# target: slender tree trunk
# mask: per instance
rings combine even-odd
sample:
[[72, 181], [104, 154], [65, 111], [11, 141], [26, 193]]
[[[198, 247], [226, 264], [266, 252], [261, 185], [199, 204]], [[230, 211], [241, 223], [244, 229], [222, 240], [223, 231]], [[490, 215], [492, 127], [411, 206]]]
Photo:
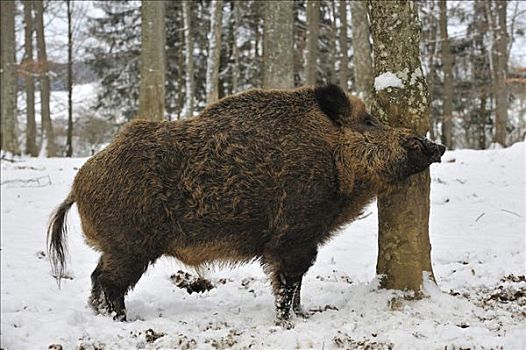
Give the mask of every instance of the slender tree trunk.
[[139, 97], [139, 106], [138, 117], [153, 120], [163, 120], [165, 111], [165, 73], [166, 69], [165, 54], [165, 1], [142, 0], [141, 15], [141, 75]]
[[443, 113], [442, 124], [442, 143], [449, 149], [453, 149], [452, 132], [453, 106], [453, 66], [452, 57], [449, 46], [447, 23], [447, 5], [446, 0], [439, 0], [440, 8], [440, 21], [441, 52], [444, 75]]
[[32, 7], [32, 0], [23, 0], [24, 12], [24, 31], [25, 35], [24, 48], [25, 52], [22, 64], [22, 70], [24, 78], [24, 84], [26, 99], [26, 148], [25, 153], [34, 157], [38, 156], [38, 148], [36, 140], [35, 102], [35, 87], [34, 83], [35, 65], [33, 54], [33, 39], [34, 35]]
[[506, 83], [508, 58], [507, 48], [508, 46], [507, 21], [506, 17], [507, 7], [507, 0], [494, 1], [496, 6], [497, 28], [493, 28], [496, 37], [494, 50], [496, 59], [494, 63], [495, 76], [495, 136], [494, 141], [498, 143], [502, 146], [506, 146], [508, 113], [508, 92]]
[[192, 24], [192, 3], [187, 1], [183, 1], [183, 12], [185, 31], [185, 63], [187, 76], [186, 81], [186, 92], [184, 114], [185, 117], [189, 117], [193, 115], [194, 105], [194, 82], [193, 59], [193, 49]]
[[239, 30], [241, 21], [240, 12], [240, 2], [232, 1], [232, 9], [234, 18], [233, 29], [233, 56], [234, 62], [232, 68], [233, 69], [232, 74], [232, 92], [235, 93], [239, 92], [239, 81], [240, 77], [239, 58], [239, 49], [237, 43], [240, 35]]
[[37, 44], [40, 87], [41, 120], [42, 126], [42, 142], [45, 134], [46, 146], [46, 152], [48, 157], [53, 157], [57, 155], [57, 148], [55, 142], [54, 132], [50, 112], [50, 84], [49, 71], [46, 48], [43, 15], [44, 10], [43, 5], [43, 1], [35, 0], [33, 3], [35, 11], [35, 25]]
[[[421, 67], [419, 47], [421, 30], [416, 5], [411, 1], [397, 0], [381, 2], [370, 0], [368, 5], [373, 41], [375, 77], [387, 72], [395, 74], [403, 82], [403, 87], [385, 89], [375, 92], [373, 110], [384, 121], [392, 126], [410, 128], [420, 135], [425, 135], [429, 127], [429, 118], [428, 89]], [[382, 194], [378, 196], [379, 224], [379, 252], [377, 264], [377, 274], [383, 277], [381, 285], [385, 288], [414, 291], [418, 295], [421, 289], [425, 272], [434, 280], [430, 256], [431, 249], [428, 230], [429, 213], [430, 177], [428, 171], [410, 177], [408, 184], [403, 185], [392, 194]]]
[[364, 99], [367, 104], [370, 105], [373, 85], [373, 66], [371, 52], [369, 22], [367, 19], [367, 1], [351, 1], [352, 40], [355, 84], [356, 92]]
[[348, 91], [348, 81], [349, 73], [348, 64], [349, 66], [348, 57], [348, 34], [347, 29], [348, 25], [347, 18], [347, 1], [340, 1], [339, 4], [340, 30], [339, 34], [340, 48], [340, 73], [339, 78], [340, 86], [344, 91]]
[[[431, 0], [430, 5], [430, 13], [429, 18], [430, 34], [427, 40], [430, 42], [429, 47], [428, 66], [429, 71], [427, 79], [428, 81], [430, 100], [430, 104], [434, 99], [434, 91], [435, 77], [436, 75], [434, 67], [435, 63], [437, 35], [437, 27], [435, 13], [435, 0]], [[434, 116], [433, 111], [431, 111], [430, 118], [430, 137], [432, 140], [436, 140], [436, 134], [435, 130], [436, 124], [436, 119]]]
[[72, 157], [73, 153], [72, 139], [73, 131], [73, 102], [72, 104], [73, 82], [72, 67], [73, 63], [72, 52], [72, 48], [73, 44], [72, 39], [72, 15], [71, 0], [66, 0], [67, 7], [68, 29], [68, 53], [67, 76], [68, 102], [68, 121], [67, 138], [66, 157]]
[[263, 88], [289, 88], [294, 87], [293, 66], [293, 1], [281, 1], [277, 2], [265, 2], [264, 33], [264, 63]]
[[[181, 69], [181, 74], [178, 74], [178, 106], [177, 119], [181, 119], [182, 116], [185, 116], [184, 113], [186, 95], [185, 89], [182, 87], [185, 86], [185, 75], [182, 73], [184, 69]], [[185, 61], [186, 57], [185, 52], [185, 44], [180, 44], [178, 51], [178, 67], [185, 67]], [[182, 43], [185, 41], [185, 33], [182, 29], [179, 32], [179, 42]]]
[[218, 100], [218, 77], [220, 61], [221, 43], [222, 4], [222, 0], [215, 0], [211, 2], [211, 16], [209, 36], [209, 46], [207, 67], [206, 74], [206, 84], [207, 104], [213, 103]]
[[307, 0], [307, 25], [308, 29], [307, 40], [307, 56], [305, 72], [306, 80], [306, 85], [315, 85], [317, 80], [317, 62], [319, 54], [319, 33], [320, 19], [319, 21], [320, 13], [320, 0]]
[[330, 22], [329, 35], [330, 39], [329, 42], [330, 44], [328, 61], [329, 65], [327, 75], [327, 81], [332, 84], [337, 84], [339, 81], [336, 75], [336, 63], [337, 53], [336, 44], [337, 40], [336, 13], [336, 6], [334, 0], [330, 0], [329, 8]]
[[1, 1], [1, 45], [1, 66], [0, 70], [1, 90], [1, 148], [5, 151], [19, 155], [17, 115], [17, 72], [15, 50], [16, 52], [15, 23], [15, 13], [16, 3], [9, 1]]

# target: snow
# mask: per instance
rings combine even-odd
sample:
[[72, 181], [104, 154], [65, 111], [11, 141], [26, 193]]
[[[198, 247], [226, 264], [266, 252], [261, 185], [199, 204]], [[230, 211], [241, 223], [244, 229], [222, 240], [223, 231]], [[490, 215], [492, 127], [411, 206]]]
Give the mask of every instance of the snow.
[[375, 90], [378, 91], [391, 87], [394, 87], [403, 88], [403, 84], [401, 79], [391, 72], [386, 72], [375, 78], [374, 85]]
[[[47, 349], [50, 344], [60, 344], [65, 349], [144, 349], [174, 348], [187, 349], [210, 349], [217, 348], [320, 349], [350, 348], [357, 349], [453, 349], [524, 349], [526, 345], [526, 283], [520, 276], [525, 276], [525, 143], [519, 143], [508, 148], [483, 151], [465, 150], [446, 152], [442, 163], [431, 165], [432, 180], [430, 232], [434, 270], [438, 286], [426, 281], [424, 285], [425, 298], [418, 301], [404, 300], [400, 293], [379, 289], [375, 274], [377, 247], [376, 205], [368, 207], [363, 217], [346, 228], [320, 251], [317, 261], [303, 280], [303, 307], [318, 310], [308, 320], [296, 319], [296, 327], [290, 331], [273, 326], [274, 314], [273, 299], [268, 281], [258, 265], [251, 264], [232, 270], [211, 271], [208, 276], [217, 287], [203, 294], [188, 294], [174, 285], [169, 277], [183, 267], [172, 259], [162, 259], [146, 273], [127, 299], [128, 323], [116, 322], [107, 317], [94, 315], [86, 303], [90, 289], [90, 276], [99, 256], [84, 244], [76, 210], [69, 216], [69, 269], [72, 279], [63, 281], [60, 291], [50, 273], [50, 266], [44, 254], [46, 225], [50, 213], [66, 196], [76, 171], [87, 159], [23, 159], [15, 163], [2, 161], [1, 212], [1, 348], [6, 349]], [[498, 297], [507, 292], [512, 298]]]

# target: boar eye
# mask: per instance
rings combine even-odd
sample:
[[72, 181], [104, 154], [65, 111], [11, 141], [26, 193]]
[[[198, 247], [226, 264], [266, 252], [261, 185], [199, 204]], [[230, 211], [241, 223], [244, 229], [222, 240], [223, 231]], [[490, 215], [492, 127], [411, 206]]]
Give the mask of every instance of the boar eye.
[[375, 123], [374, 122], [371, 118], [367, 118], [365, 121], [365, 125], [369, 127], [375, 127]]

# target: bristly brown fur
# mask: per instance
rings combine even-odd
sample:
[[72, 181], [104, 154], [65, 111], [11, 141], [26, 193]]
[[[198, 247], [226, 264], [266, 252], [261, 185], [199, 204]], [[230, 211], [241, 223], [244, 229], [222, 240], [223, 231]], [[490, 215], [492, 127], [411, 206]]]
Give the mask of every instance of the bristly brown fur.
[[[302, 88], [290, 90], [253, 90], [225, 98], [207, 108], [197, 117], [172, 122], [136, 121], [129, 123], [105, 149], [87, 161], [76, 176], [70, 197], [62, 204], [52, 221], [50, 250], [55, 252], [54, 264], [59, 266], [65, 261], [62, 246], [65, 213], [74, 200], [77, 205], [86, 241], [102, 253], [99, 263], [92, 275], [91, 305], [99, 312], [115, 312], [118, 319], [125, 319], [124, 294], [133, 287], [150, 264], [163, 255], [176, 257], [186, 264], [200, 266], [215, 262], [230, 264], [259, 260], [271, 276], [275, 295], [278, 320], [288, 326], [291, 310], [300, 315], [300, 293], [302, 277], [315, 260], [318, 247], [332, 236], [340, 226], [355, 219], [379, 191], [408, 176], [408, 150], [403, 146], [411, 135], [408, 131], [384, 126], [368, 114], [363, 103], [334, 86], [323, 88]], [[430, 162], [423, 156], [413, 157], [412, 173], [423, 170]]]

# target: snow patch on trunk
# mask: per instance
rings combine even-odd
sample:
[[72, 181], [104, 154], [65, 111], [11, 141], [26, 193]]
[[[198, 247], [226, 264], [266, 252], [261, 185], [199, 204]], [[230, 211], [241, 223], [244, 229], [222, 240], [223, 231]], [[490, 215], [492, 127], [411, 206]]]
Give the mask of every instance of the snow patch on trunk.
[[375, 90], [378, 91], [391, 87], [394, 87], [403, 88], [403, 84], [401, 79], [391, 72], [386, 72], [375, 78], [374, 85]]

